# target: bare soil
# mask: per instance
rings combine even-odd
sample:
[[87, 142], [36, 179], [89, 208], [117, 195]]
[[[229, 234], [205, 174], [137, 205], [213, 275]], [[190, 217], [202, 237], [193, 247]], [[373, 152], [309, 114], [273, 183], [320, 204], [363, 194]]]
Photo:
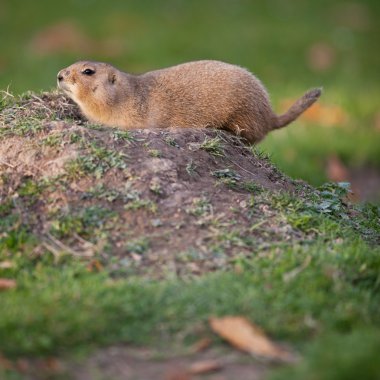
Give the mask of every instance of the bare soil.
[[[93, 379], [95, 374], [99, 379], [128, 380], [136, 379], [143, 380], [150, 380], [154, 379], [165, 380], [200, 380], [204, 379], [213, 380], [225, 380], [229, 379], [250, 380], [257, 380], [262, 379], [267, 372], [268, 368], [268, 364], [256, 361], [248, 356], [235, 351], [218, 349], [208, 350], [207, 352], [166, 358], [160, 357], [147, 350], [138, 350], [125, 347], [112, 347], [107, 349], [100, 351], [84, 363], [80, 363], [79, 369], [73, 371], [75, 375], [74, 379], [87, 380]], [[196, 370], [201, 367], [210, 370], [200, 371]]]
[[246, 354], [223, 347], [211, 348], [201, 352], [174, 353], [160, 352], [146, 348], [136, 348], [119, 345], [101, 349], [83, 360], [69, 361], [54, 358], [36, 359], [20, 359], [13, 365], [25, 380], [65, 379], [82, 380], [111, 380], [226, 380], [263, 380], [269, 369], [274, 369], [277, 364], [256, 360]]

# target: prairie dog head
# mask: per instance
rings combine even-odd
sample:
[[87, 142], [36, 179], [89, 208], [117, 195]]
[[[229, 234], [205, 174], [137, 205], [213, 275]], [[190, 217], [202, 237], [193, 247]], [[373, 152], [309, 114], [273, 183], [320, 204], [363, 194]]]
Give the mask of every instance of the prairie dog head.
[[117, 104], [118, 90], [118, 82], [121, 78], [120, 73], [117, 69], [107, 63], [84, 61], [79, 61], [60, 71], [57, 76], [57, 83], [59, 88], [76, 103], [77, 103], [86, 117], [96, 122], [104, 122], [104, 111], [108, 106]]

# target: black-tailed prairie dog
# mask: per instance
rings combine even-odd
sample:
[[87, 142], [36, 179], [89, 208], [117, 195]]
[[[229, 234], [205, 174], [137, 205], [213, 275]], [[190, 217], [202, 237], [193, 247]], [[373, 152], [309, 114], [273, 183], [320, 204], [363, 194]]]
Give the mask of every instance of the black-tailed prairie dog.
[[106, 63], [83, 61], [78, 62], [58, 72], [58, 86], [78, 104], [85, 117], [94, 122], [123, 129], [176, 127], [181, 128], [204, 128], [208, 127], [227, 130], [243, 137], [251, 143], [256, 143], [263, 139], [268, 132], [285, 126], [294, 120], [317, 100], [321, 93], [321, 89], [313, 89], [307, 92], [288, 109], [284, 115], [276, 115], [272, 109], [266, 89], [256, 77], [245, 69], [238, 66], [217, 61], [205, 60], [191, 62], [139, 75], [125, 73]]

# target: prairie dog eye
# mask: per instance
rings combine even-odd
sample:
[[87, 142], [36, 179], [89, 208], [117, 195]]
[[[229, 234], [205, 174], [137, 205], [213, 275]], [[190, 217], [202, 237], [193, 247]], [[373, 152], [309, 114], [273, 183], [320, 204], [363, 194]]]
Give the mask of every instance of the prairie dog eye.
[[94, 74], [95, 74], [95, 70], [87, 68], [88, 69], [83, 70], [82, 73], [82, 74], [90, 76]]

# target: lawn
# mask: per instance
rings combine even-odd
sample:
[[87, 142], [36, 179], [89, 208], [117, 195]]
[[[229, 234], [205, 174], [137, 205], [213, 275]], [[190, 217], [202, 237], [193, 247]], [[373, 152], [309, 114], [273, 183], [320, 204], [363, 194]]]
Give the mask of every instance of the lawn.
[[[0, 4], [0, 88], [11, 93], [0, 96], [0, 379], [76, 379], [86, 360], [90, 360], [90, 378], [111, 379], [100, 365], [105, 362], [117, 369], [116, 358], [105, 354], [105, 349], [151, 350], [145, 365], [192, 356], [192, 347], [206, 340], [211, 348], [232, 354], [233, 349], [210, 330], [209, 317], [243, 316], [260, 327], [270, 338], [297, 353], [300, 359], [295, 365], [283, 366], [241, 354], [235, 365], [264, 371], [259, 379], [342, 380], [362, 378], [380, 379], [380, 368], [377, 358], [380, 347], [380, 210], [378, 204], [352, 202], [348, 183], [327, 184], [329, 163], [335, 156], [343, 169], [351, 173], [380, 169], [378, 92], [380, 55], [378, 48], [380, 3], [369, 0], [355, 3], [343, 1], [295, 2], [205, 1], [69, 1], [64, 6], [41, 0], [30, 2], [3, 0]], [[40, 93], [54, 89], [57, 70], [81, 58], [108, 61], [125, 70], [140, 72], [195, 59], [219, 59], [247, 67], [266, 84], [275, 107], [279, 112], [310, 87], [323, 86], [324, 92], [318, 106], [287, 128], [272, 134], [257, 148], [248, 147], [220, 132], [122, 131], [86, 123], [62, 95]]]

